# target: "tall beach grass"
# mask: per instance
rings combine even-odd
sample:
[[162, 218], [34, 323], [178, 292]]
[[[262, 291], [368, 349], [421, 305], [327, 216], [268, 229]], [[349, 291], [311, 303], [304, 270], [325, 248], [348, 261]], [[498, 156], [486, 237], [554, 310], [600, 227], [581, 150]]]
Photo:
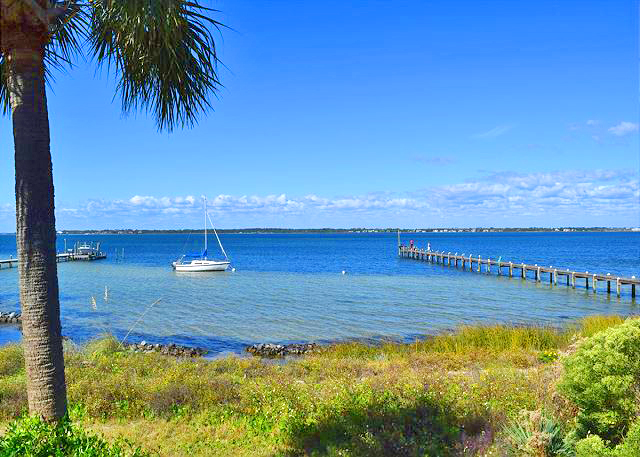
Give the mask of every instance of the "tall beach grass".
[[[454, 331], [406, 344], [388, 342], [380, 345], [349, 343], [330, 345], [319, 353], [293, 359], [283, 364], [264, 363], [261, 359], [231, 356], [218, 359], [178, 359], [157, 354], [134, 353], [124, 350], [115, 338], [102, 338], [79, 348], [69, 347], [65, 355], [70, 413], [74, 421], [114, 439], [122, 436], [160, 455], [197, 456], [228, 455], [464, 455], [465, 447], [487, 453], [495, 446], [494, 435], [522, 410], [566, 411], [568, 406], [558, 403], [553, 387], [558, 377], [558, 364], [540, 355], [560, 352], [579, 339], [624, 321], [615, 315], [586, 317], [564, 328], [497, 325], [461, 327]], [[0, 347], [0, 422], [11, 420], [26, 411], [24, 363], [19, 345]]]

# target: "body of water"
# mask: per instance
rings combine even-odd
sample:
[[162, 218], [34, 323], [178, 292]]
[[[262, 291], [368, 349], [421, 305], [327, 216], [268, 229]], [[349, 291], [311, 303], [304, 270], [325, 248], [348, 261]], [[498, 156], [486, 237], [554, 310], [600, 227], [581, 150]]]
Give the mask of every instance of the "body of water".
[[[245, 345], [260, 342], [329, 341], [381, 337], [408, 340], [465, 324], [502, 322], [520, 324], [560, 324], [586, 315], [606, 313], [633, 314], [640, 312], [627, 287], [622, 297], [562, 286], [502, 276], [479, 274], [397, 257], [396, 234], [230, 234], [221, 236], [236, 272], [212, 273], [175, 273], [169, 265], [180, 253], [196, 250], [202, 241], [202, 235], [145, 235], [59, 236], [58, 245], [60, 251], [78, 241], [100, 241], [110, 258], [93, 262], [58, 263], [63, 334], [80, 343], [108, 331], [121, 338], [133, 327], [129, 340], [203, 346], [216, 353], [241, 351]], [[402, 235], [405, 243], [412, 239], [421, 248], [430, 242], [433, 249], [469, 254], [497, 259], [628, 276], [640, 276], [640, 233], [427, 233]], [[19, 311], [17, 269], [0, 270], [0, 311]], [[16, 254], [14, 235], [0, 235], [0, 259]], [[17, 340], [21, 334], [13, 327], [0, 325], [0, 343]], [[124, 250], [124, 260], [114, 255]]]

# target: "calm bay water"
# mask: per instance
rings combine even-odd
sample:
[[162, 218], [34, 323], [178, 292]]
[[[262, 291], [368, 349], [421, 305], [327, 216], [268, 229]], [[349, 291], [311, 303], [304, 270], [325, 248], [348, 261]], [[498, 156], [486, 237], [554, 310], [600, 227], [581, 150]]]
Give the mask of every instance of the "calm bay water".
[[[63, 333], [80, 343], [108, 331], [121, 338], [134, 326], [128, 341], [172, 342], [205, 347], [215, 352], [240, 352], [246, 344], [265, 342], [331, 341], [358, 338], [387, 338], [408, 339], [465, 324], [499, 322], [523, 324], [540, 323], [555, 325], [586, 315], [600, 313], [636, 314], [640, 309], [627, 290], [622, 298], [589, 291], [491, 275], [471, 273], [396, 257], [396, 234], [324, 234], [250, 235], [236, 234], [220, 236], [236, 270], [223, 273], [174, 273], [169, 263], [183, 252], [196, 250], [203, 240], [200, 235], [141, 235], [59, 236], [58, 245], [60, 251], [78, 241], [100, 241], [109, 258], [103, 261], [58, 263]], [[528, 263], [628, 276], [640, 276], [640, 233], [427, 233], [402, 235], [405, 243], [412, 239], [422, 248], [429, 241], [434, 249]], [[16, 269], [0, 270], [0, 311], [18, 311], [18, 278]], [[0, 235], [0, 259], [15, 255], [15, 235]], [[19, 331], [9, 326], [0, 326], [0, 343], [20, 339]], [[114, 253], [124, 249], [125, 258], [117, 259]], [[105, 285], [109, 289], [108, 300], [104, 298]]]

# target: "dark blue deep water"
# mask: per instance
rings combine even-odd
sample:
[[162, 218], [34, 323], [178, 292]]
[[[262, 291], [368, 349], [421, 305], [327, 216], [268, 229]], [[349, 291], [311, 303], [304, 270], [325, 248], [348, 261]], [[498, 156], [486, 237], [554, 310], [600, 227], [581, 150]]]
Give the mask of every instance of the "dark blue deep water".
[[[215, 353], [241, 351], [245, 344], [260, 342], [327, 341], [357, 338], [387, 338], [408, 339], [464, 324], [498, 322], [560, 324], [585, 315], [601, 313], [635, 314], [640, 310], [626, 289], [622, 297], [577, 289], [491, 275], [471, 273], [397, 257], [395, 234], [352, 234], [220, 235], [236, 272], [176, 274], [169, 265], [181, 252], [198, 250], [202, 242], [202, 235], [147, 235], [59, 236], [58, 245], [60, 251], [78, 241], [100, 241], [109, 258], [103, 261], [58, 263], [63, 333], [80, 343], [108, 331], [122, 338], [132, 327], [130, 341], [172, 342], [207, 347]], [[640, 233], [555, 233], [439, 233], [403, 234], [405, 244], [412, 238], [419, 247], [430, 241], [433, 249], [499, 259], [623, 276], [640, 276]], [[17, 270], [0, 270], [0, 311], [19, 311]], [[0, 234], [0, 259], [15, 255], [15, 236]], [[19, 339], [20, 334], [15, 328], [0, 325], [0, 343]], [[209, 237], [210, 252], [217, 251], [214, 237]], [[115, 256], [124, 249], [124, 260]], [[105, 286], [110, 292], [105, 300]]]

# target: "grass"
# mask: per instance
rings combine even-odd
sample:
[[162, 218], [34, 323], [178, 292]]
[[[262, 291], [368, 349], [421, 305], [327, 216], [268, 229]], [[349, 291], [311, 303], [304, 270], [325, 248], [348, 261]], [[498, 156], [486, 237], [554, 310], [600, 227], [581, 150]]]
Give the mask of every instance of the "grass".
[[[502, 427], [525, 410], [543, 409], [571, 421], [572, 408], [557, 397], [554, 387], [561, 368], [556, 358], [577, 340], [624, 321], [618, 316], [596, 316], [583, 319], [565, 328], [494, 326], [463, 327], [449, 333], [408, 344], [386, 343], [376, 347], [358, 343], [335, 344], [320, 352], [281, 365], [262, 362], [256, 358], [229, 357], [215, 360], [180, 360], [158, 354], [138, 354], [124, 351], [114, 338], [101, 339], [65, 354], [66, 370], [71, 419], [111, 440], [122, 437], [158, 455], [195, 456], [339, 455], [343, 456], [388, 455], [497, 455]], [[0, 348], [0, 422], [6, 422], [26, 411], [24, 363], [20, 347], [13, 345]]]

